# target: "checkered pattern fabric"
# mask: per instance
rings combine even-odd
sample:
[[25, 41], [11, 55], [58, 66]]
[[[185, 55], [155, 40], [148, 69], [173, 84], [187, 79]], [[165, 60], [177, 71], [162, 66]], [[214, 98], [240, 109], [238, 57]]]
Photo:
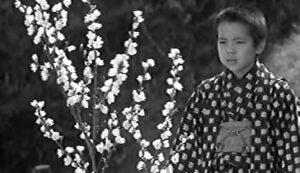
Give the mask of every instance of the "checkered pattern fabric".
[[[196, 137], [184, 143], [185, 149], [179, 153], [179, 163], [172, 163], [176, 173], [249, 173], [261, 172], [266, 173], [300, 173], [300, 153], [299, 149], [300, 145], [299, 119], [297, 110], [299, 111], [297, 98], [285, 80], [276, 77], [257, 61], [256, 64], [241, 80], [236, 80], [231, 72], [227, 70], [212, 78], [204, 81], [199, 85], [189, 100], [182, 123], [181, 127], [178, 132], [178, 137], [175, 143], [176, 147], [185, 136], [192, 134]], [[249, 153], [236, 153], [216, 152], [216, 138], [219, 132], [219, 124], [223, 122], [236, 121], [242, 121], [245, 119], [251, 121], [251, 147]]]

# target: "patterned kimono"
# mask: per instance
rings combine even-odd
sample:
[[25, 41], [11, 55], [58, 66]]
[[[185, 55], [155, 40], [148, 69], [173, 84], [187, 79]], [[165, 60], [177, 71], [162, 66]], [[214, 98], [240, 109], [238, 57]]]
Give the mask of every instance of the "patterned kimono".
[[[300, 173], [300, 151], [299, 120], [298, 113], [299, 109], [297, 99], [287, 83], [284, 79], [276, 77], [257, 61], [253, 68], [241, 79], [237, 80], [231, 71], [227, 70], [212, 78], [204, 81], [199, 85], [189, 100], [178, 136], [175, 146], [183, 143], [184, 147], [179, 153], [179, 158], [175, 163], [171, 161], [175, 173], [249, 173]], [[251, 145], [249, 152], [245, 153], [233, 152], [216, 152], [216, 139], [219, 133], [221, 123], [233, 121], [242, 121], [244, 120], [250, 121], [251, 125], [250, 133]], [[192, 133], [195, 137], [184, 142], [181, 141]]]

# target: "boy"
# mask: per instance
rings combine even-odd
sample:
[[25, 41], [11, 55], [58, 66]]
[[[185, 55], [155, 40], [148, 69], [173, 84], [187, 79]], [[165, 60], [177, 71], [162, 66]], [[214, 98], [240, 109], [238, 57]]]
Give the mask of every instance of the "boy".
[[[191, 97], [183, 119], [178, 138], [175, 143], [175, 151], [179, 152], [179, 158], [171, 160], [175, 173], [244, 173], [248, 172], [279, 173], [300, 173], [300, 142], [297, 107], [297, 98], [284, 79], [276, 77], [259, 62], [258, 57], [263, 51], [266, 43], [267, 35], [266, 21], [263, 15], [258, 9], [252, 8], [231, 7], [223, 10], [216, 16], [215, 23], [217, 34], [217, 45], [219, 57], [226, 70], [218, 75], [201, 83]], [[193, 135], [194, 139], [189, 139], [185, 142], [186, 137]], [[181, 145], [185, 147], [179, 151]]]

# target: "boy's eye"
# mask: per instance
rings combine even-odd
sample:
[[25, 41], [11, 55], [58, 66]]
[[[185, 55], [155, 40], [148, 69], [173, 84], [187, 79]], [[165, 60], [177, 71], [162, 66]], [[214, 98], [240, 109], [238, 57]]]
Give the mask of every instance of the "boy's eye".
[[225, 44], [227, 42], [223, 40], [219, 40], [219, 44]]
[[244, 41], [236, 41], [237, 44], [244, 44], [246, 42]]

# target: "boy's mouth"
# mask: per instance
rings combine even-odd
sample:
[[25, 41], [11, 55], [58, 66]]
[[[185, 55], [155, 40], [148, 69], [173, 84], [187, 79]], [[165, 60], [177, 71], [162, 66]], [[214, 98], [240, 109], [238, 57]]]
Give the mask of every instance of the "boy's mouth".
[[225, 61], [229, 64], [233, 64], [237, 63], [237, 60], [235, 59], [228, 59]]

